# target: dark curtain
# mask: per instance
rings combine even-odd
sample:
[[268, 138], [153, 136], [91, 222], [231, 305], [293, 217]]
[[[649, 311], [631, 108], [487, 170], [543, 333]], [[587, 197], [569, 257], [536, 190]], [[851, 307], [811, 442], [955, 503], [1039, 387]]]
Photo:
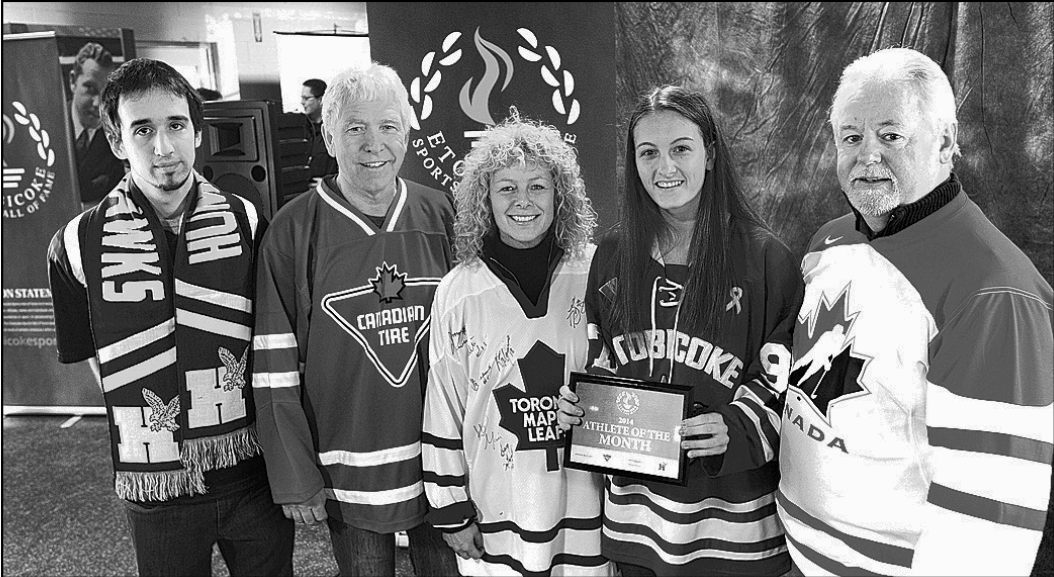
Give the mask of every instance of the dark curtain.
[[963, 154], [954, 167], [968, 193], [994, 223], [1029, 256], [1048, 282], [1054, 283], [1054, 121], [1052, 111], [1052, 26], [1054, 7], [1047, 3], [911, 3], [616, 3], [617, 57], [617, 95], [620, 185], [625, 143], [625, 121], [638, 96], [655, 85], [674, 83], [700, 89], [709, 95], [730, 138], [740, 175], [756, 207], [797, 256], [801, 256], [811, 235], [825, 222], [850, 210], [836, 179], [834, 143], [827, 117], [842, 69], [857, 58], [882, 47], [905, 46], [919, 49], [941, 64], [951, 80], [958, 101], [959, 141]]
[[[827, 115], [841, 71], [855, 59], [882, 47], [905, 46], [919, 49], [941, 64], [951, 81], [958, 102], [959, 140], [963, 155], [954, 166], [966, 191], [987, 216], [1030, 257], [1047, 281], [1054, 283], [1054, 116], [1052, 101], [1054, 5], [1047, 3], [616, 3], [617, 101], [619, 129], [619, 186], [623, 184], [625, 122], [638, 96], [653, 86], [672, 83], [700, 89], [709, 95], [728, 134], [740, 175], [756, 208], [799, 258], [812, 234], [827, 221], [850, 211], [834, 172], [836, 155]], [[1054, 575], [1050, 513], [1033, 575]]]

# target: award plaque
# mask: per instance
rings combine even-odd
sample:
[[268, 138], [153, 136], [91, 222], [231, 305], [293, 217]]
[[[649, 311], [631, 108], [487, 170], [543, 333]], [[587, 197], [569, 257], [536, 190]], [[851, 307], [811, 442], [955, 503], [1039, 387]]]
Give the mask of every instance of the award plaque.
[[581, 425], [572, 427], [566, 435], [564, 462], [567, 467], [681, 485], [686, 483], [687, 453], [681, 449], [680, 425], [692, 406], [692, 387], [624, 378], [571, 372], [569, 388], [579, 396], [578, 407], [585, 411]]

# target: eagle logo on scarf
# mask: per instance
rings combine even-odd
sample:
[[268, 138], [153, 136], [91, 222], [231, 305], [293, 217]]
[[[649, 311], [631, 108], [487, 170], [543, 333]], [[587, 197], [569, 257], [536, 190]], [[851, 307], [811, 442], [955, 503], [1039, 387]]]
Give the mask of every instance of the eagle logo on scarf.
[[177, 431], [179, 427], [175, 420], [180, 411], [179, 395], [174, 396], [172, 400], [166, 405], [156, 394], [148, 389], [144, 388], [142, 392], [144, 398], [150, 406], [151, 412], [149, 419], [151, 432], [159, 432], [163, 428], [173, 432]]
[[224, 390], [229, 392], [236, 388], [241, 389], [245, 387], [245, 373], [247, 361], [247, 355], [249, 351], [249, 345], [245, 349], [239, 361], [230, 351], [223, 347], [219, 347], [218, 352], [220, 358], [224, 365], [226, 372], [223, 376]]

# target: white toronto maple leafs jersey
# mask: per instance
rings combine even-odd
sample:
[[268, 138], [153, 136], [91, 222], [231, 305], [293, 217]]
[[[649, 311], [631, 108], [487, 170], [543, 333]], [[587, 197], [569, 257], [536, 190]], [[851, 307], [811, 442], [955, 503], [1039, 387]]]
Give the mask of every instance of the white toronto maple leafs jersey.
[[253, 380], [260, 442], [263, 448], [275, 503], [302, 503], [325, 487], [329, 514], [353, 526], [384, 534], [413, 527], [421, 523], [427, 508], [421, 475], [420, 450], [422, 407], [427, 372], [428, 318], [435, 289], [450, 266], [453, 207], [444, 193], [402, 180], [380, 229], [330, 186], [329, 178], [319, 188], [293, 200], [278, 213], [262, 244], [259, 267]]
[[552, 272], [548, 289], [542, 291], [537, 308], [526, 302], [482, 262], [460, 265], [444, 278], [437, 292], [432, 315], [431, 366], [426, 394], [422, 454], [425, 472], [425, 487], [432, 509], [427, 520], [444, 531], [453, 532], [467, 527], [475, 516], [487, 551], [481, 560], [458, 560], [462, 575], [552, 574], [557, 575], [611, 575], [613, 566], [600, 556], [602, 477], [596, 474], [563, 468], [564, 439], [556, 420], [556, 400], [571, 371], [583, 371], [588, 353], [584, 297], [590, 261], [595, 247], [590, 246], [587, 255], [577, 258], [565, 256]]
[[1047, 514], [1054, 429], [1054, 345], [1051, 290], [1026, 257], [985, 218], [963, 191], [936, 212], [898, 233], [869, 240], [855, 229], [852, 215], [834, 221], [818, 231], [802, 264], [807, 289], [794, 334], [794, 357], [781, 430], [779, 511], [793, 559], [806, 575], [836, 574], [929, 575], [1027, 575], [1031, 571]]

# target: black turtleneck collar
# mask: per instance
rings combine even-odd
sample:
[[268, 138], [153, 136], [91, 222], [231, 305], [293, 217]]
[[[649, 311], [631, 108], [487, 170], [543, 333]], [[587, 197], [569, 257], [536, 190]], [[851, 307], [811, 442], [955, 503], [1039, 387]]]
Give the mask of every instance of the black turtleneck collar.
[[498, 231], [494, 230], [484, 238], [482, 259], [495, 275], [506, 284], [513, 296], [517, 299], [528, 318], [537, 318], [546, 315], [549, 289], [552, 275], [564, 252], [555, 241], [555, 226], [551, 226], [543, 240], [534, 247], [523, 249], [514, 248], [501, 241]]
[[853, 210], [856, 215], [856, 230], [864, 235], [870, 240], [890, 236], [902, 231], [937, 211], [955, 198], [962, 188], [959, 181], [953, 171], [948, 179], [922, 198], [912, 203], [896, 207], [891, 211], [885, 229], [875, 233], [868, 225], [859, 211], [854, 206]]

